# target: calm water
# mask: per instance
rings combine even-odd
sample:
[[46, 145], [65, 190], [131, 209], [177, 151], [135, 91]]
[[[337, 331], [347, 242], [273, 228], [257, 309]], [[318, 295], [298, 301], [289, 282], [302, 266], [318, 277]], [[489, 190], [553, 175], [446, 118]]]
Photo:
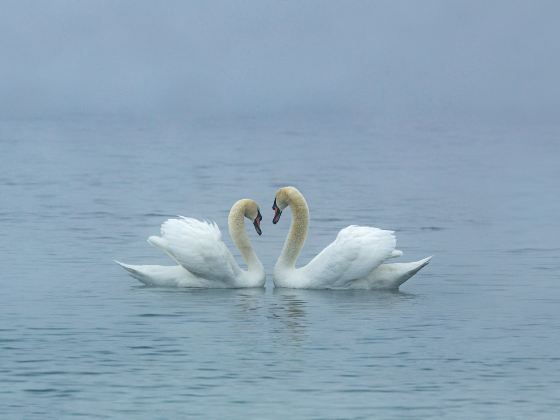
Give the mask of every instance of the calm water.
[[[2, 268], [0, 302], [0, 412], [2, 418], [54, 418], [82, 416], [119, 418], [284, 418], [337, 419], [458, 417], [463, 418], [552, 418], [560, 411], [560, 193], [560, 127], [517, 127], [458, 124], [421, 124], [379, 123], [334, 125], [330, 123], [257, 124], [253, 121], [180, 123], [101, 120], [82, 122], [0, 122], [0, 215]], [[273, 227], [271, 206], [277, 186], [298, 185], [311, 206], [310, 235], [300, 261], [306, 262], [332, 240], [339, 229], [353, 223], [395, 229], [405, 262], [435, 254], [433, 262], [396, 293], [286, 290], [272, 289], [270, 274], [267, 290], [179, 290], [143, 287], [112, 262], [114, 258], [131, 263], [169, 263], [168, 259], [145, 241], [167, 217], [179, 214], [216, 220], [227, 237], [226, 218], [232, 202], [250, 196], [262, 204], [264, 236], [250, 235], [269, 274], [288, 228], [288, 217]]]

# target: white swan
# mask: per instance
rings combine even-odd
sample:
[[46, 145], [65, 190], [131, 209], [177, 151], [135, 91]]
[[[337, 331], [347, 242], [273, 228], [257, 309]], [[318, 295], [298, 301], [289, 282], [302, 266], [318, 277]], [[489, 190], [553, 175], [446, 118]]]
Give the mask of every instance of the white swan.
[[383, 264], [387, 259], [400, 256], [402, 252], [395, 249], [396, 241], [393, 232], [372, 227], [356, 226], [348, 226], [340, 231], [336, 239], [304, 267], [296, 268], [295, 264], [306, 239], [308, 229], [309, 211], [304, 196], [294, 187], [286, 187], [278, 189], [273, 206], [275, 213], [273, 224], [279, 221], [283, 209], [289, 206], [292, 211], [292, 223], [281, 253], [274, 268], [274, 283], [276, 287], [320, 289], [396, 289], [428, 263], [431, 257], [416, 262], [404, 263]]
[[168, 220], [161, 225], [161, 236], [150, 236], [148, 242], [164, 251], [180, 265], [174, 266], [142, 265], [130, 265], [115, 261], [132, 275], [146, 285], [161, 286], [211, 288], [232, 288], [263, 287], [265, 283], [265, 274], [263, 266], [253, 250], [245, 229], [244, 216], [252, 220], [257, 233], [261, 235], [260, 223], [262, 219], [257, 203], [249, 199], [243, 199], [236, 202], [231, 208], [228, 219], [229, 233], [247, 264], [248, 270], [242, 270], [221, 238], [221, 232], [216, 224], [185, 217]]

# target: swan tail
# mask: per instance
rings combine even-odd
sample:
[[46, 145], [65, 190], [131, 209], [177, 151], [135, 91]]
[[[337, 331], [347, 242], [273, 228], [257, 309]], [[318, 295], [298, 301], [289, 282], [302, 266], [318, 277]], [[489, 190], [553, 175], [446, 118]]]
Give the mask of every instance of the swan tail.
[[121, 267], [127, 271], [129, 275], [143, 283], [147, 285], [154, 285], [153, 279], [145, 269], [146, 266], [138, 265], [131, 265], [127, 264], [114, 260], [114, 262], [121, 266]]
[[168, 286], [166, 287], [180, 286], [187, 280], [188, 274], [182, 267], [178, 266], [141, 265], [132, 265], [123, 263], [115, 260], [115, 262], [128, 272], [130, 276], [138, 280], [142, 283], [149, 286]]
[[408, 276], [403, 282], [407, 280], [414, 275], [424, 267], [428, 265], [430, 262], [433, 256], [430, 256], [415, 262], [409, 263], [407, 274]]
[[368, 288], [373, 289], [389, 289], [396, 290], [405, 282], [417, 273], [431, 261], [432, 257], [431, 256], [418, 261], [407, 263], [400, 263], [382, 264], [371, 273], [367, 278]]
[[209, 287], [208, 282], [202, 279], [197, 278], [180, 265], [173, 266], [151, 265], [134, 265], [126, 264], [118, 261], [114, 261], [129, 273], [128, 274], [147, 286], [170, 287]]

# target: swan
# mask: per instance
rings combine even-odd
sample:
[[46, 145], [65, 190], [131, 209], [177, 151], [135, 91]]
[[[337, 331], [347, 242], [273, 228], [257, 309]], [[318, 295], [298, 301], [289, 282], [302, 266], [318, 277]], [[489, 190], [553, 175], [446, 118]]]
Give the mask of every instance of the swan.
[[274, 268], [274, 283], [276, 287], [318, 289], [396, 289], [407, 280], [428, 264], [432, 257], [428, 257], [416, 262], [383, 264], [388, 259], [402, 255], [401, 251], [395, 249], [396, 239], [393, 232], [372, 227], [351, 225], [341, 230], [335, 240], [305, 266], [297, 269], [295, 265], [307, 235], [309, 218], [309, 210], [305, 199], [299, 190], [294, 187], [283, 187], [278, 190], [272, 207], [275, 212], [273, 223], [278, 223], [283, 210], [289, 206], [292, 212], [292, 223], [281, 253]]
[[244, 217], [252, 220], [257, 234], [262, 235], [260, 224], [262, 218], [259, 207], [254, 200], [243, 199], [236, 202], [231, 208], [228, 219], [229, 232], [247, 265], [248, 270], [242, 270], [221, 238], [221, 231], [215, 223], [180, 216], [166, 221], [161, 226], [161, 236], [150, 236], [147, 241], [165, 252], [179, 264], [175, 266], [143, 265], [130, 265], [115, 261], [133, 277], [147, 285], [159, 286], [209, 288], [237, 288], [264, 287], [265, 281], [264, 267], [255, 253], [245, 230]]

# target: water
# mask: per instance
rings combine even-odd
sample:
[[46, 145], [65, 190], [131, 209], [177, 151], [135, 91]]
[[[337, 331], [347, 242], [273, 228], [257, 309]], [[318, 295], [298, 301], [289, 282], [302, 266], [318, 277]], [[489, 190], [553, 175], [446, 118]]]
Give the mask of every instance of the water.
[[[552, 418], [560, 411], [560, 360], [559, 347], [560, 259], [559, 230], [560, 128], [382, 122], [356, 123], [259, 123], [255, 121], [179, 123], [175, 121], [138, 122], [101, 119], [97, 121], [9, 121], [0, 123], [0, 166], [2, 285], [0, 296], [0, 413], [3, 418], [109, 417], [114, 418], [277, 418], [336, 419], [460, 417], [465, 418]], [[395, 229], [405, 262], [435, 254], [433, 262], [396, 292], [279, 290], [271, 288], [271, 270], [289, 225], [288, 217], [273, 227], [271, 206], [277, 187], [294, 183], [306, 196], [311, 209], [310, 235], [299, 262], [305, 263], [333, 239], [340, 228], [353, 223]], [[166, 257], [144, 241], [167, 217], [179, 214], [217, 220], [230, 246], [225, 220], [232, 202], [250, 196], [262, 204], [264, 236], [249, 233], [269, 274], [267, 290], [179, 290], [143, 287], [112, 262], [114, 258], [131, 263], [169, 263]]]

